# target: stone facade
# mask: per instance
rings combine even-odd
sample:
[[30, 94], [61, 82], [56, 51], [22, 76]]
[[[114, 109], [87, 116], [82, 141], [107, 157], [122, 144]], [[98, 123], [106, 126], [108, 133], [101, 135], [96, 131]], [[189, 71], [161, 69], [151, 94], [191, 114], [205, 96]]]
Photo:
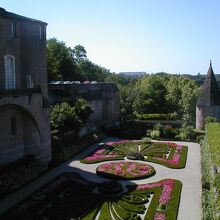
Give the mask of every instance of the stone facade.
[[45, 161], [49, 161], [51, 157], [50, 138], [49, 112], [45, 102], [48, 96], [47, 79], [46, 50], [46, 28], [47, 24], [43, 22], [18, 15], [6, 11], [0, 7], [0, 95], [0, 148], [1, 152], [0, 157], [0, 166], [4, 165], [30, 154]]
[[208, 116], [212, 116], [216, 118], [219, 123], [220, 121], [220, 92], [215, 76], [213, 71], [211, 62], [210, 61], [210, 66], [204, 83], [201, 90], [200, 95], [197, 101], [196, 110], [196, 128], [199, 129], [204, 129], [205, 119]]
[[89, 104], [93, 111], [90, 117], [89, 121], [93, 123], [104, 122], [118, 122], [120, 119], [120, 100], [119, 91], [115, 83], [107, 83], [85, 84], [81, 83], [81, 84], [72, 83], [66, 84], [63, 83], [59, 84], [49, 83], [49, 99], [52, 104], [56, 103], [65, 98], [71, 97], [74, 101], [78, 98], [83, 98], [88, 101]]

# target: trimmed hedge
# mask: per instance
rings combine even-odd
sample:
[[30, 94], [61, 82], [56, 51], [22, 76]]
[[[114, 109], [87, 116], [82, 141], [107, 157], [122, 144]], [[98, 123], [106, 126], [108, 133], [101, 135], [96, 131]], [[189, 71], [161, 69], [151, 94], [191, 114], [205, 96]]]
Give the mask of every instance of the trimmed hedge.
[[[39, 219], [46, 219], [50, 220], [55, 219], [82, 219], [84, 220], [91, 219], [95, 220], [100, 209], [100, 214], [99, 219], [112, 219], [112, 214], [116, 219], [120, 219], [129, 220], [127, 219], [142, 220], [141, 215], [144, 214], [144, 220], [150, 220], [154, 219], [156, 215], [160, 214], [164, 215], [166, 220], [176, 220], [177, 218], [180, 196], [182, 183], [180, 181], [172, 179], [165, 179], [155, 183], [136, 185], [127, 185], [128, 191], [124, 192], [120, 190], [113, 191], [113, 193], [108, 193], [104, 188], [104, 193], [100, 192], [98, 188], [107, 186], [107, 190], [109, 184], [113, 187], [120, 188], [120, 183], [115, 182], [114, 184], [110, 182], [96, 183], [87, 181], [75, 173], [65, 173], [56, 178], [10, 210], [0, 217], [2, 220], [13, 219], [21, 220], [26, 219], [30, 220]], [[148, 209], [146, 210], [146, 204], [150, 202]], [[40, 194], [44, 195], [40, 198], [36, 197]]]
[[220, 213], [220, 184], [219, 180], [220, 172], [219, 174], [220, 164], [220, 147], [219, 149], [220, 143], [220, 123], [207, 123], [206, 126], [206, 133], [205, 138], [201, 145], [201, 163], [202, 169], [201, 167], [202, 173], [202, 203], [203, 215], [203, 219], [219, 219]]
[[141, 114], [137, 115], [137, 118], [140, 120], [175, 120], [177, 119], [177, 115], [172, 113], [167, 113], [169, 114]]
[[[166, 143], [168, 142], [161, 143], [157, 142], [153, 143], [145, 143], [141, 141], [123, 141], [119, 143], [117, 142], [112, 142], [113, 144], [111, 146], [107, 144], [106, 146], [100, 148], [89, 155], [80, 161], [80, 162], [89, 164], [106, 161], [115, 160], [122, 160], [128, 155], [132, 152], [138, 152], [138, 144], [141, 148], [141, 154], [148, 157], [143, 160], [145, 161], [154, 162], [165, 166], [171, 168], [175, 168], [177, 169], [184, 168], [186, 164], [187, 152], [188, 148], [185, 146], [177, 145], [173, 143]], [[168, 152], [170, 156], [165, 160], [164, 157]], [[174, 161], [174, 156], [179, 156], [179, 159], [176, 161]], [[95, 153], [101, 150], [104, 150], [104, 152], [100, 154]], [[181, 150], [177, 150], [180, 146]], [[115, 155], [114, 157], [109, 156], [111, 155]], [[170, 149], [170, 154], [169, 151]]]
[[202, 202], [203, 218], [204, 220], [207, 219], [215, 219], [216, 211], [216, 203], [214, 190], [213, 183], [214, 180], [212, 175], [212, 171], [213, 165], [212, 166], [211, 156], [207, 140], [207, 136], [205, 136], [205, 138], [201, 145], [201, 161], [202, 181]]

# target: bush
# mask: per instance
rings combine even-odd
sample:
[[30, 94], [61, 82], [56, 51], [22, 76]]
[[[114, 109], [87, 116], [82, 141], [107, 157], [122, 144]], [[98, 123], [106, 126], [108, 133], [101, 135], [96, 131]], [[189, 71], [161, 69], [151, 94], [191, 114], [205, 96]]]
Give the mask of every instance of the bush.
[[199, 143], [204, 140], [204, 135], [200, 135], [196, 137], [196, 142]]
[[31, 162], [25, 163], [17, 167], [12, 168], [0, 175], [0, 198], [2, 198], [13, 191], [18, 189], [24, 185], [31, 181], [37, 177], [42, 173], [48, 169], [47, 164], [43, 163], [38, 160], [34, 159], [33, 158]]
[[182, 126], [183, 127], [179, 129], [179, 133], [176, 137], [177, 139], [184, 140], [194, 140], [195, 138], [195, 134], [194, 127], [186, 124], [185, 122]]
[[205, 119], [205, 124], [212, 123], [213, 122], [217, 122], [217, 119], [215, 117], [211, 116], [207, 116]]
[[169, 113], [167, 114], [139, 114], [137, 115], [137, 119], [142, 120], [176, 120], [177, 118], [177, 114], [173, 113]]
[[159, 139], [160, 137], [160, 131], [158, 130], [152, 130], [150, 134], [151, 138], [154, 139]]
[[142, 142], [145, 143], [150, 143], [152, 140], [152, 138], [148, 137], [144, 137], [143, 139], [142, 137]]
[[207, 140], [207, 135], [201, 145], [201, 161], [202, 181], [202, 203], [203, 215], [203, 219], [215, 219], [216, 211], [216, 205], [215, 194], [213, 186], [212, 167], [211, 155], [209, 149], [208, 143]]

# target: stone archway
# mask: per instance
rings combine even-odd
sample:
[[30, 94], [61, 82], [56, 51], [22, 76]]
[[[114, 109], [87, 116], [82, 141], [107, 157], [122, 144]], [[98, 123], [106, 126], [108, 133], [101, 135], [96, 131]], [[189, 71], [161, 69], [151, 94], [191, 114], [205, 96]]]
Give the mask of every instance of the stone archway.
[[0, 106], [0, 122], [1, 120], [0, 129], [0, 149], [1, 153], [0, 160], [0, 166], [6, 164], [10, 163], [27, 155], [37, 155], [39, 147], [41, 144], [41, 137], [39, 129], [35, 120], [33, 116], [27, 110], [22, 107], [15, 105], [8, 104], [7, 105]]

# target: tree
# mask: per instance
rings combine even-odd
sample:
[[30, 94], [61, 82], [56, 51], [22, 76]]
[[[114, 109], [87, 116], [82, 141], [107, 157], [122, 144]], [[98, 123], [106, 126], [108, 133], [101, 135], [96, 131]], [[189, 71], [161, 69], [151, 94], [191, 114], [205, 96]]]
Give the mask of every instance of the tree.
[[103, 82], [105, 78], [110, 72], [110, 71], [100, 66], [95, 64], [87, 59], [86, 60], [82, 60], [82, 61], [78, 63], [78, 67], [82, 75], [84, 80], [95, 81]]
[[89, 117], [93, 111], [92, 110], [87, 101], [81, 98], [77, 100], [75, 104], [75, 111], [77, 115], [82, 121], [84, 123], [86, 123], [88, 121]]
[[82, 124], [82, 121], [81, 121], [76, 113], [76, 111], [75, 107], [71, 107], [67, 102], [64, 102], [60, 104], [57, 104], [53, 107], [52, 108], [50, 116], [50, 120], [52, 128], [53, 129], [57, 129], [60, 131], [65, 133], [66, 132], [70, 130], [74, 130], [78, 131]]
[[82, 61], [87, 59], [87, 53], [85, 49], [82, 45], [78, 45], [73, 48], [75, 49], [72, 49], [72, 55], [74, 59], [78, 62]]
[[47, 57], [48, 75], [48, 79], [51, 80], [80, 80], [83, 78], [82, 77], [79, 70], [77, 65], [73, 59], [71, 49], [66, 46], [64, 42], [60, 41], [59, 42], [56, 38], [52, 38], [47, 41]]

